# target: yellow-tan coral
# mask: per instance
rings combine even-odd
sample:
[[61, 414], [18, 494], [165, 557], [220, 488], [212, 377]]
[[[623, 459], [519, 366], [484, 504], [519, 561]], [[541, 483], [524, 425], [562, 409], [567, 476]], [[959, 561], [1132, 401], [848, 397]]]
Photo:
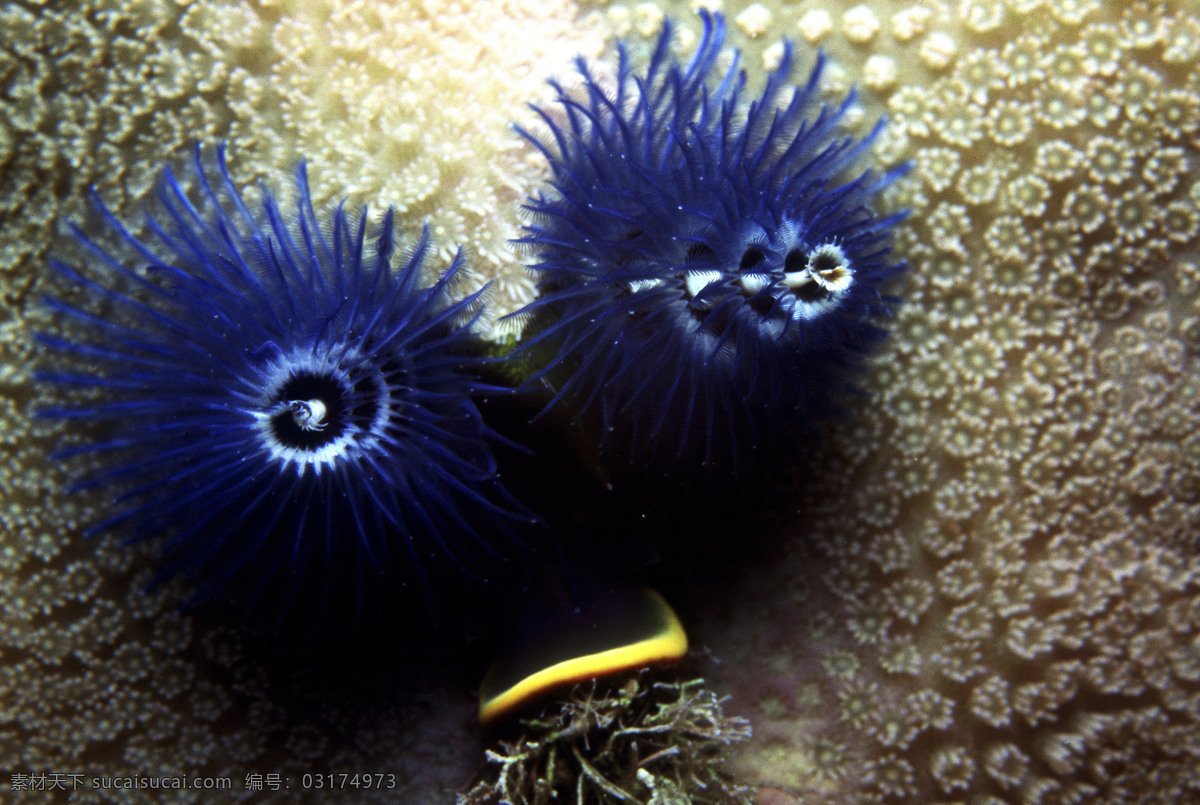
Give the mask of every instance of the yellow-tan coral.
[[[903, 67], [894, 85], [870, 87], [891, 118], [880, 158], [916, 163], [889, 200], [913, 211], [902, 230], [900, 250], [911, 264], [892, 341], [870, 362], [869, 399], [814, 457], [795, 504], [806, 515], [747, 584], [722, 597], [767, 618], [758, 627], [736, 615], [702, 635], [723, 657], [731, 691], [752, 716], [756, 740], [743, 752], [742, 769], [778, 796], [813, 802], [1182, 802], [1200, 798], [1200, 439], [1193, 433], [1200, 418], [1200, 317], [1200, 8], [1195, 4], [971, 0], [961, 3], [870, 3], [882, 24], [868, 46]], [[821, 40], [849, 69], [871, 26], [830, 3], [813, 2], [779, 13], [767, 38], [825, 10], [834, 24]], [[920, 8], [924, 33], [912, 37], [909, 24]], [[921, 45], [940, 33], [937, 59]]]
[[[193, 630], [191, 616], [177, 614], [184, 587], [172, 583], [143, 595], [152, 575], [151, 547], [81, 539], [80, 532], [99, 515], [92, 496], [66, 493], [67, 479], [46, 453], [79, 437], [60, 423], [35, 422], [31, 332], [42, 323], [35, 287], [50, 253], [75, 258], [63, 219], [85, 220], [89, 186], [137, 232], [143, 203], [164, 164], [186, 159], [194, 144], [227, 140], [236, 182], [285, 190], [298, 159], [307, 158], [317, 205], [369, 203], [377, 213], [394, 204], [409, 235], [429, 221], [443, 268], [460, 244], [474, 269], [460, 293], [494, 280], [490, 300], [494, 314], [528, 301], [533, 285], [506, 240], [518, 232], [520, 199], [541, 176], [511, 124], [576, 54], [597, 54], [605, 41], [570, 0], [443, 2], [89, 0], [90, 2], [0, 3], [0, 359], [0, 762], [3, 801], [45, 801], [47, 786], [70, 785], [73, 801], [166, 801], [160, 793], [87, 787], [100, 778], [114, 785], [133, 777], [229, 776], [233, 789], [220, 796], [260, 800], [337, 799], [338, 793], [301, 785], [301, 772], [358, 770], [395, 773], [394, 786], [359, 791], [361, 796], [424, 802], [471, 773], [471, 676], [410, 692], [402, 683], [350, 717], [329, 700], [289, 710], [276, 700], [305, 694], [273, 688], [270, 675], [234, 631]], [[170, 792], [176, 801], [206, 801], [203, 789]], [[8, 791], [17, 773], [22, 791]]]
[[212, 0], [194, 3], [154, 0], [92, 2], [3, 5], [0, 12], [6, 36], [1, 74], [6, 114], [0, 124], [0, 193], [10, 225], [4, 233], [5, 264], [21, 297], [55, 237], [59, 216], [81, 217], [86, 188], [94, 185], [105, 202], [131, 221], [167, 161], [182, 159], [196, 142], [229, 141], [231, 167], [239, 184], [265, 179], [272, 188], [286, 188], [296, 164], [305, 158], [317, 206], [341, 202], [396, 207], [406, 232], [414, 233], [428, 221], [444, 264], [459, 245], [478, 270], [467, 282], [477, 286], [488, 277], [496, 316], [529, 301], [534, 287], [508, 242], [519, 232], [519, 202], [538, 177], [529, 148], [510, 127], [532, 100], [547, 96], [546, 78], [564, 72], [574, 55], [597, 55], [605, 40], [570, 1], [502, 0], [498, 2], [353, 2], [349, 0]]
[[[911, 262], [892, 336], [864, 378], [870, 398], [814, 452], [796, 508], [768, 562], [750, 562], [716, 593], [725, 613], [693, 611], [698, 636], [723, 660], [723, 684], [756, 727], [739, 769], [769, 791], [804, 802], [1073, 802], [1195, 799], [1200, 727], [1200, 416], [1200, 210], [1200, 9], [1195, 2], [1052, 0], [719, 2], [751, 68], [771, 64], [782, 36], [830, 50], [829, 91], [862, 83], [863, 120], [885, 110], [892, 121], [877, 150], [881, 163], [915, 162], [888, 202], [913, 209], [898, 249]], [[43, 454], [58, 432], [30, 436], [30, 288], [52, 243], [60, 210], [77, 215], [89, 183], [129, 218], [164, 158], [196, 139], [229, 138], [238, 179], [280, 182], [300, 155], [309, 157], [319, 198], [399, 204], [411, 226], [430, 216], [443, 249], [460, 241], [514, 303], [532, 290], [501, 243], [518, 225], [513, 204], [539, 175], [505, 127], [568, 55], [597, 52], [568, 3], [94, 2], [0, 6], [5, 37], [0, 64], [0, 247], [4, 304], [0, 333], [0, 498], [4, 503], [0, 566], [0, 769], [34, 773], [230, 775], [242, 797], [337, 801], [332, 792], [245, 791], [246, 774], [394, 768], [403, 786], [360, 796], [437, 802], [475, 766], [469, 679], [419, 685], [364, 712], [322, 694], [287, 708], [235, 628], [195, 630], [172, 585], [143, 597], [149, 564], [140, 551], [76, 538], [93, 514], [86, 498], [68, 496]], [[603, 20], [623, 36], [648, 38], [693, 2], [608, 4]], [[380, 34], [407, 12], [408, 40]], [[475, 91], [488, 101], [469, 115], [455, 105]], [[545, 49], [527, 61], [511, 41]], [[178, 801], [204, 801], [201, 791], [179, 791]], [[110, 791], [91, 799], [131, 801]]]

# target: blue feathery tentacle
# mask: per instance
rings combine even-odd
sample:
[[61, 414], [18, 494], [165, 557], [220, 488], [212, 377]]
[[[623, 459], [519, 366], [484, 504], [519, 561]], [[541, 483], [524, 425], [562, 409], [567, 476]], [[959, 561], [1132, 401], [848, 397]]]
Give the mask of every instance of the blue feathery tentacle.
[[904, 215], [878, 216], [871, 205], [878, 192], [905, 170], [901, 167], [879, 176], [860, 167], [879, 126], [859, 140], [841, 130], [853, 94], [834, 107], [819, 101], [819, 81], [826, 59], [820, 53], [806, 80], [793, 86], [794, 53], [790, 43], [759, 96], [749, 97], [738, 57], [725, 70], [718, 67], [724, 40], [724, 18], [701, 12], [704, 34], [686, 67], [673, 60], [671, 25], [664, 26], [644, 73], [635, 73], [625, 46], [618, 47], [615, 87], [596, 78], [581, 59], [576, 67], [584, 85], [576, 92], [554, 82], [558, 112], [532, 107], [550, 133], [546, 140], [518, 127], [549, 162], [550, 180], [525, 201], [531, 219], [518, 241], [529, 249], [540, 296], [513, 316], [529, 324], [518, 353], [538, 366], [527, 388], [544, 384], [555, 390], [545, 410], [567, 405], [579, 415], [599, 415], [604, 451], [628, 461], [669, 471], [701, 465], [734, 471], [755, 444], [783, 421], [805, 426], [837, 412], [863, 356], [885, 333], [875, 322], [892, 304], [880, 287], [904, 268], [888, 258], [891, 231]]
[[499, 390], [479, 379], [483, 362], [470, 327], [479, 314], [479, 293], [453, 300], [449, 287], [464, 264], [460, 255], [432, 285], [419, 284], [430, 246], [427, 228], [399, 266], [393, 266], [395, 217], [390, 209], [373, 228], [365, 210], [352, 218], [340, 205], [327, 217], [315, 211], [304, 166], [299, 167], [294, 212], [286, 214], [266, 188], [254, 210], [236, 190], [219, 146], [213, 171], [197, 146], [193, 164], [196, 192], [190, 195], [169, 170], [164, 172], [145, 241], [137, 239], [97, 197], [93, 199], [111, 248], [73, 228], [89, 257], [81, 266], [53, 260], [51, 269], [73, 291], [45, 296], [45, 306], [56, 316], [57, 332], [40, 334], [44, 355], [39, 381], [60, 388], [42, 416], [92, 422], [96, 438], [58, 453], [62, 457], [91, 456], [81, 488], [112, 490], [108, 517], [89, 533], [121, 529], [134, 540], [165, 534], [161, 577], [184, 571], [198, 579], [197, 599], [213, 595], [235, 581], [249, 583], [255, 599], [277, 582], [293, 597], [300, 579], [318, 578], [324, 596], [360, 594], [331, 586], [337, 567], [359, 580], [386, 575], [395, 584], [424, 580], [426, 567], [440, 563], [480, 579], [523, 550], [517, 530], [532, 518], [499, 483], [493, 445], [504, 442], [484, 424], [476, 399]]

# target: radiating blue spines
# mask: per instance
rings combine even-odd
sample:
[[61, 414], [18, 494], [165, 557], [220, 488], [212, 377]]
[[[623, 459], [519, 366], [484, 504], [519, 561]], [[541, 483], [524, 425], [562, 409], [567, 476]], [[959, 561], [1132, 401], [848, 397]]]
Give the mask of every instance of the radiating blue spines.
[[469, 328], [479, 313], [479, 293], [453, 300], [450, 292], [461, 258], [428, 287], [419, 284], [430, 241], [426, 230], [393, 270], [394, 222], [391, 210], [372, 228], [365, 212], [352, 219], [341, 206], [326, 218], [314, 211], [304, 167], [298, 171], [296, 210], [286, 214], [266, 189], [253, 211], [236, 191], [218, 148], [215, 172], [206, 169], [198, 147], [194, 163], [197, 190], [190, 199], [168, 169], [147, 225], [153, 236], [139, 242], [97, 198], [102, 225], [117, 245], [110, 249], [75, 228], [89, 256], [84, 268], [53, 261], [55, 272], [78, 292], [45, 298], [61, 322], [60, 334], [39, 336], [49, 354], [38, 377], [96, 401], [42, 410], [44, 416], [76, 418], [97, 425], [103, 437], [62, 454], [92, 453], [96, 470], [81, 485], [115, 490], [109, 517], [91, 531], [123, 526], [134, 539], [165, 533], [164, 574], [182, 570], [198, 576], [200, 597], [219, 590], [241, 574], [260, 589], [279, 577], [315, 576], [327, 583], [334, 566], [350, 568], [349, 578], [362, 578], [368, 570], [393, 572], [396, 584], [421, 576], [421, 568], [445, 559], [469, 574], [486, 575], [493, 563], [520, 550], [511, 528], [529, 518], [498, 482], [492, 447], [497, 438], [483, 422], [475, 398], [495, 390], [479, 381], [480, 359]]
[[522, 131], [544, 154], [551, 168], [549, 187], [526, 201], [531, 220], [521, 241], [529, 246], [540, 297], [518, 313], [531, 327], [522, 352], [545, 362], [535, 377], [556, 391], [552, 403], [599, 413], [607, 449], [632, 461], [664, 467], [700, 463], [735, 469], [742, 452], [784, 419], [801, 424], [835, 412], [863, 352], [883, 335], [871, 321], [889, 308], [879, 286], [902, 267], [888, 259], [890, 230], [901, 216], [876, 216], [870, 201], [899, 171], [881, 177], [855, 171], [879, 126], [861, 140], [841, 133], [850, 98], [832, 109], [817, 102], [823, 56], [800, 87], [789, 84], [794, 55], [788, 45], [760, 96], [749, 98], [736, 55], [726, 69], [719, 67], [724, 36], [722, 17], [703, 14], [704, 35], [686, 67], [672, 60], [670, 25], [663, 28], [645, 74], [635, 74], [627, 50], [620, 48], [614, 77], [602, 80], [580, 59], [581, 90], [552, 83], [558, 94], [554, 109], [535, 109], [550, 133], [548, 141]]

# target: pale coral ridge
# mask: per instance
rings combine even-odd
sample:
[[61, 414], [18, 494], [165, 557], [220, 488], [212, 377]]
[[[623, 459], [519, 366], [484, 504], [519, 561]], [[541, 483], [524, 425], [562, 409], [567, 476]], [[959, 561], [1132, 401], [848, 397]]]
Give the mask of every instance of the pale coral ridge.
[[528, 162], [532, 152], [509, 127], [530, 101], [546, 95], [545, 78], [564, 72], [575, 54], [595, 55], [604, 42], [568, 0], [404, 3], [288, 0], [187, 3], [161, 0], [92, 3], [52, 3], [35, 10], [14, 2], [0, 7], [0, 23], [8, 33], [0, 59], [5, 114], [0, 122], [0, 210], [13, 223], [0, 240], [12, 295], [23, 294], [53, 239], [60, 216], [80, 217], [86, 189], [93, 184], [107, 203], [131, 221], [165, 161], [181, 159], [196, 142], [228, 141], [236, 178], [245, 185], [264, 178], [271, 187], [284, 187], [299, 160], [307, 159], [317, 205], [370, 203], [377, 211], [393, 204], [409, 234], [429, 221], [444, 264], [459, 245], [477, 270], [467, 281], [473, 287], [494, 279], [491, 299], [497, 316], [530, 300], [533, 286], [508, 241], [519, 229], [519, 202], [538, 177]]

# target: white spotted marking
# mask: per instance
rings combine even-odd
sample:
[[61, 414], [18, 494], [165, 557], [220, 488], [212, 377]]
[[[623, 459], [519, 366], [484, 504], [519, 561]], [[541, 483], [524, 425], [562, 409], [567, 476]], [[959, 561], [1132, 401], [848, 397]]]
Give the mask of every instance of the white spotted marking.
[[659, 279], [640, 279], [629, 281], [627, 284], [629, 290], [632, 294], [636, 294], [642, 291], [651, 290], [659, 287], [663, 284], [663, 280]]
[[694, 298], [711, 284], [721, 281], [725, 276], [722, 272], [714, 270], [699, 271], [689, 272], [685, 279], [686, 290], [689, 298]]
[[744, 294], [748, 296], [752, 296], [758, 293], [772, 282], [769, 274], [757, 273], [747, 273], [740, 275], [739, 280], [740, 285]]
[[783, 284], [790, 289], [796, 290], [808, 284], [813, 281], [813, 277], [807, 269], [801, 271], [785, 273], [783, 280]]

